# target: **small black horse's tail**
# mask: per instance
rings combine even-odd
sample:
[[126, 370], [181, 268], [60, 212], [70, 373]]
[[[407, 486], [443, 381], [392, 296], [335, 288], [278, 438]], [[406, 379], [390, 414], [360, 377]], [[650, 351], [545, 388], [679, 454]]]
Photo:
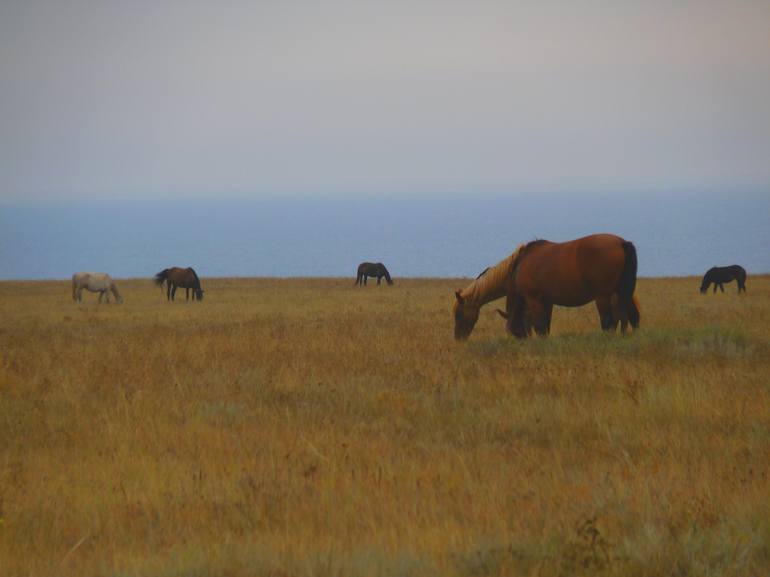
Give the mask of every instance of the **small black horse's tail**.
[[163, 283], [166, 282], [169, 269], [165, 269], [157, 273], [154, 277], [154, 283], [157, 285], [162, 287]]
[[635, 291], [637, 276], [637, 266], [638, 266], [636, 249], [632, 243], [627, 241], [623, 241], [622, 245], [625, 255], [625, 260], [618, 287], [618, 292], [622, 305], [626, 310], [628, 315], [629, 321], [634, 329], [639, 328], [640, 318], [640, 314], [633, 297]]

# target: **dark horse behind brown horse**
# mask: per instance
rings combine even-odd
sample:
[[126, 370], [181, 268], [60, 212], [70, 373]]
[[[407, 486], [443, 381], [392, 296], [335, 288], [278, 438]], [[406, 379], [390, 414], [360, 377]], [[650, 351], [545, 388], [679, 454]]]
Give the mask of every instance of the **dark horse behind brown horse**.
[[508, 332], [521, 339], [528, 335], [530, 326], [540, 335], [549, 334], [553, 305], [576, 307], [595, 301], [602, 329], [613, 330], [620, 320], [622, 332], [629, 322], [634, 329], [639, 328], [640, 316], [634, 297], [637, 273], [637, 257], [634, 245], [615, 235], [597, 234], [562, 243], [541, 240], [530, 242], [519, 251], [508, 286], [506, 312]]
[[710, 285], [714, 284], [713, 292], [716, 293], [718, 287], [724, 293], [723, 283], [728, 283], [736, 279], [738, 287], [738, 292], [746, 291], [745, 283], [747, 276], [745, 269], [738, 265], [732, 265], [724, 267], [713, 267], [707, 271], [703, 278], [700, 289], [700, 293], [706, 293]]
[[358, 265], [356, 282], [353, 285], [366, 285], [367, 277], [377, 277], [377, 284], [380, 285], [382, 277], [385, 277], [388, 285], [392, 285], [393, 282], [389, 273], [384, 264], [380, 262], [376, 263], [364, 262]]
[[203, 291], [201, 287], [200, 281], [194, 269], [190, 268], [185, 269], [177, 267], [173, 267], [162, 270], [154, 276], [154, 283], [162, 287], [163, 283], [166, 282], [167, 292], [167, 300], [175, 301], [175, 293], [177, 288], [185, 288], [186, 292], [186, 300], [189, 300], [189, 290], [193, 289], [193, 300], [203, 301]]

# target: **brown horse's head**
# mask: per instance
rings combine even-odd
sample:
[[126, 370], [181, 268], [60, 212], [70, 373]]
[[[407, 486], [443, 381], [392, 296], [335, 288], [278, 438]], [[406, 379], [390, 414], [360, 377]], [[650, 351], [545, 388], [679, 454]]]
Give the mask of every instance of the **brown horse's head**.
[[480, 309], [478, 305], [468, 302], [462, 295], [460, 290], [456, 290], [455, 295], [456, 299], [453, 305], [453, 311], [455, 322], [455, 340], [466, 340], [472, 332], [479, 317]]

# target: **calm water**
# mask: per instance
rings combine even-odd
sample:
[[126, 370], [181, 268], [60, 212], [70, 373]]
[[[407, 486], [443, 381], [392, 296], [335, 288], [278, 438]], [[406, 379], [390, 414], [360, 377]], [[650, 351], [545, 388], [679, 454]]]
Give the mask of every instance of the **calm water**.
[[431, 199], [295, 201], [203, 201], [140, 203], [86, 203], [48, 207], [0, 205], [0, 279], [63, 279], [80, 270], [106, 271], [116, 277], [148, 277], [169, 265], [194, 266], [201, 276], [354, 276], [357, 264], [365, 259], [385, 262], [395, 277], [443, 277], [472, 276], [510, 253], [521, 242], [539, 238], [566, 240], [595, 232], [614, 232], [636, 243], [640, 276], [699, 275], [711, 266], [738, 263], [751, 273], [770, 272], [770, 191], [762, 193], [735, 195], [658, 194], [556, 195]]

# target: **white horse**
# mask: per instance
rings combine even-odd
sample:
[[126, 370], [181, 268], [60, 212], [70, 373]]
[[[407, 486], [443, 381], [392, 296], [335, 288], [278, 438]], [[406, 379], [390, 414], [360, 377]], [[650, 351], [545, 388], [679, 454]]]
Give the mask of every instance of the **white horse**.
[[91, 292], [100, 292], [98, 303], [102, 303], [102, 298], [106, 296], [106, 300], [109, 304], [109, 296], [108, 291], [114, 295], [117, 303], [122, 303], [123, 299], [119, 292], [115, 283], [107, 273], [99, 273], [79, 272], [72, 275], [72, 293], [73, 299], [77, 302], [82, 302], [82, 290], [85, 289]]

